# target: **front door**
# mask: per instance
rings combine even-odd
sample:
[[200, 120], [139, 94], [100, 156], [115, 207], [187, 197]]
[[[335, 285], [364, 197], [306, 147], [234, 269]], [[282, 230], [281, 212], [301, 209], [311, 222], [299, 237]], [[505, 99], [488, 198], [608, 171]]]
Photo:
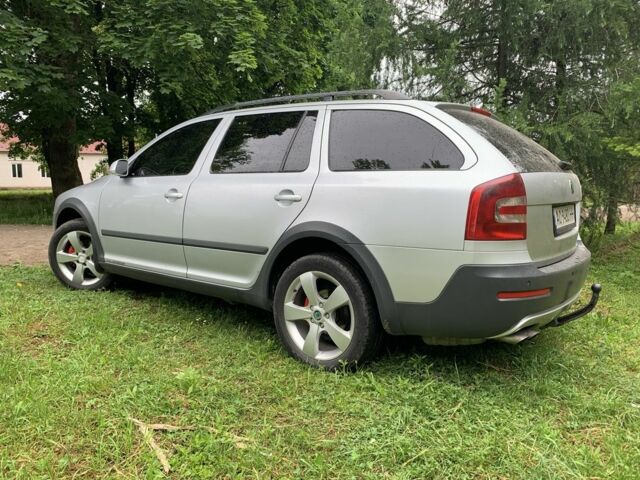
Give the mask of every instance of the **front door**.
[[214, 158], [207, 160], [199, 176], [191, 185], [184, 216], [184, 246], [188, 269], [187, 278], [240, 288], [248, 288], [253, 284], [265, 260], [268, 251], [302, 211], [309, 199], [319, 168], [320, 142], [324, 109], [315, 108], [304, 110], [291, 107], [283, 111], [268, 113], [237, 113], [223, 138], [218, 139], [212, 150], [216, 152]]
[[176, 276], [186, 277], [186, 265], [182, 243], [182, 225], [184, 208], [189, 187], [200, 169], [194, 168], [201, 154], [205, 157], [211, 135], [221, 120], [216, 119], [193, 122], [170, 131], [148, 145], [131, 160], [128, 177], [113, 177], [103, 190], [100, 202], [100, 231], [106, 262]]

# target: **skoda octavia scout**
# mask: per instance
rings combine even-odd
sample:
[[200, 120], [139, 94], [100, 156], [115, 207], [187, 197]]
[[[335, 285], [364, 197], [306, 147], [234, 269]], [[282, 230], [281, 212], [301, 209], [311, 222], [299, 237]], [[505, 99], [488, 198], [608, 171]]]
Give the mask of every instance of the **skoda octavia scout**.
[[488, 111], [465, 105], [419, 101], [391, 91], [329, 92], [262, 100], [223, 107], [173, 127], [146, 145], [129, 159], [113, 162], [109, 175], [58, 196], [54, 208], [54, 232], [49, 249], [50, 267], [61, 282], [75, 289], [95, 290], [106, 286], [116, 274], [250, 304], [273, 312], [277, 332], [287, 352], [302, 361], [327, 368], [360, 362], [376, 354], [383, 334], [420, 336], [430, 344], [470, 344], [492, 339], [515, 343], [537, 334], [544, 327], [561, 325], [585, 314], [596, 304], [600, 285], [592, 285], [592, 300], [585, 308], [566, 313], [580, 295], [591, 257], [578, 235], [582, 194], [580, 182], [569, 166], [537, 143], [493, 118]]

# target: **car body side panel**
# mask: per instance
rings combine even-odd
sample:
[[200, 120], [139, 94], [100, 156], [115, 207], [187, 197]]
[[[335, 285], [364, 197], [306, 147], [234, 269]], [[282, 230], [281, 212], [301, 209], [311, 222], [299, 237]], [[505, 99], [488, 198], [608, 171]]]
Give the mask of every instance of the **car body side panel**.
[[[462, 171], [436, 170], [414, 171], [331, 171], [328, 164], [330, 115], [325, 121], [320, 170], [310, 202], [294, 224], [317, 221], [335, 224], [350, 232], [364, 243], [379, 263], [387, 276], [396, 300], [419, 302], [431, 301], [438, 296], [457, 267], [465, 262], [478, 261], [482, 263], [500, 261], [507, 263], [517, 258], [520, 262], [529, 260], [524, 243], [519, 242], [509, 250], [517, 250], [499, 258], [492, 252], [485, 255], [464, 252], [466, 216], [470, 192], [478, 184], [496, 177], [513, 173], [513, 167], [486, 141], [470, 145], [455, 133], [426, 112], [407, 106], [341, 105], [334, 102], [328, 108], [328, 112], [347, 108], [388, 109], [410, 113], [432, 124], [450, 138], [466, 157]], [[486, 157], [493, 158], [495, 153], [496, 161], [486, 161]]]
[[[464, 233], [469, 195], [474, 186], [482, 182], [514, 171], [507, 162], [486, 162], [476, 165], [477, 158], [483, 155], [484, 144], [480, 145], [479, 152], [473, 149], [453, 131], [426, 113], [413, 107], [392, 105], [341, 105], [332, 103], [328, 111], [354, 108], [371, 109], [390, 109], [411, 114], [432, 124], [450, 138], [465, 156], [465, 168], [469, 164], [474, 167], [459, 171], [437, 170], [409, 171], [331, 171], [328, 166], [330, 115], [325, 121], [321, 158], [320, 173], [316, 182], [311, 200], [296, 222], [323, 221], [338, 225], [353, 233], [367, 245], [391, 246], [451, 250], [462, 250], [464, 246]], [[486, 142], [489, 151], [493, 148]]]
[[[99, 226], [106, 262], [143, 269], [156, 272], [186, 277], [186, 264], [182, 242], [183, 232], [183, 215], [190, 185], [198, 175], [201, 166], [224, 124], [224, 119], [212, 134], [200, 153], [190, 172], [184, 175], [178, 175], [131, 177], [113, 177], [103, 190], [100, 202]], [[130, 159], [130, 164], [134, 163], [140, 154], [160, 140], [187, 125], [204, 120], [200, 118], [179, 125], [167, 131], [148, 144]], [[183, 197], [176, 199], [166, 198], [166, 194], [171, 192], [179, 193]]]
[[264, 265], [256, 282], [251, 289], [256, 298], [261, 298], [263, 302], [260, 306], [267, 309], [272, 309], [272, 292], [270, 288], [270, 277], [273, 266], [280, 253], [294, 242], [318, 238], [333, 242], [346, 251], [354, 260], [359, 268], [363, 271], [373, 290], [382, 324], [386, 331], [391, 334], [401, 334], [399, 321], [395, 312], [395, 304], [388, 280], [380, 265], [366, 246], [353, 234], [341, 227], [327, 222], [312, 221], [304, 223], [297, 223], [286, 231], [267, 255]]
[[399, 302], [425, 303], [434, 301], [442, 292], [457, 269], [462, 265], [497, 265], [520, 264], [530, 262], [530, 257], [527, 250], [483, 252], [443, 250], [370, 245], [366, 245], [385, 273], [392, 290], [394, 301]]
[[87, 222], [91, 234], [94, 239], [94, 247], [96, 251], [98, 263], [104, 262], [104, 250], [101, 241], [98, 224], [100, 203], [100, 196], [105, 185], [112, 180], [113, 176], [105, 176], [90, 183], [64, 192], [57, 197], [54, 205], [53, 214], [53, 223], [54, 227], [59, 223], [58, 218], [63, 211], [68, 208], [74, 210]]
[[93, 218], [94, 222], [97, 222], [99, 215], [100, 199], [104, 186], [114, 179], [112, 175], [107, 175], [92, 182], [66, 191], [60, 194], [56, 199], [53, 211], [53, 223], [56, 224], [58, 216], [64, 208], [70, 206], [68, 203], [69, 200], [77, 200], [87, 209], [87, 213]]
[[[303, 210], [310, 198], [314, 183], [318, 173], [324, 111], [323, 106], [319, 110], [313, 138], [309, 166], [302, 172], [264, 173], [209, 173], [209, 167], [222, 140], [222, 134], [211, 150], [199, 175], [190, 188], [185, 211], [183, 231], [185, 255], [188, 267], [187, 276], [196, 280], [248, 289], [254, 283], [265, 261], [265, 255]], [[274, 197], [285, 189], [302, 197], [301, 202], [277, 202]], [[301, 111], [306, 109], [294, 105], [280, 111]]]

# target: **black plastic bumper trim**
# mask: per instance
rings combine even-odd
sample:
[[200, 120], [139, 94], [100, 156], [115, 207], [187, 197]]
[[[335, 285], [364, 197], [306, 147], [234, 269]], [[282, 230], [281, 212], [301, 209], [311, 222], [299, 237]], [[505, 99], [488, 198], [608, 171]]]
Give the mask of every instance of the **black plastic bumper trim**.
[[[433, 337], [464, 338], [489, 338], [498, 336], [512, 328], [525, 317], [554, 308], [576, 296], [584, 285], [590, 262], [590, 252], [581, 243], [571, 256], [559, 262], [543, 267], [538, 267], [533, 264], [507, 265], [469, 265], [461, 267], [456, 271], [439, 297], [431, 303], [395, 303], [397, 314], [404, 334]], [[498, 292], [542, 289], [551, 288], [551, 295], [516, 301], [499, 301], [496, 296]]]
[[173, 237], [161, 236], [109, 230], [101, 230], [103, 236], [145, 241], [157, 243], [162, 243], [194, 247], [211, 249], [263, 255], [268, 252], [268, 248], [259, 246], [219, 242], [184, 239]]

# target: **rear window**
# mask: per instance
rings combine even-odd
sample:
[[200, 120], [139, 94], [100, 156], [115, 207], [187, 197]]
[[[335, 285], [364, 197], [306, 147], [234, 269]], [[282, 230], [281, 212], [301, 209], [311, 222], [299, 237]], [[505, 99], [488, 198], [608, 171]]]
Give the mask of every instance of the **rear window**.
[[562, 171], [559, 158], [534, 141], [516, 130], [502, 123], [491, 117], [457, 107], [443, 105], [438, 107], [450, 115], [471, 127], [496, 147], [521, 172], [557, 172]]

